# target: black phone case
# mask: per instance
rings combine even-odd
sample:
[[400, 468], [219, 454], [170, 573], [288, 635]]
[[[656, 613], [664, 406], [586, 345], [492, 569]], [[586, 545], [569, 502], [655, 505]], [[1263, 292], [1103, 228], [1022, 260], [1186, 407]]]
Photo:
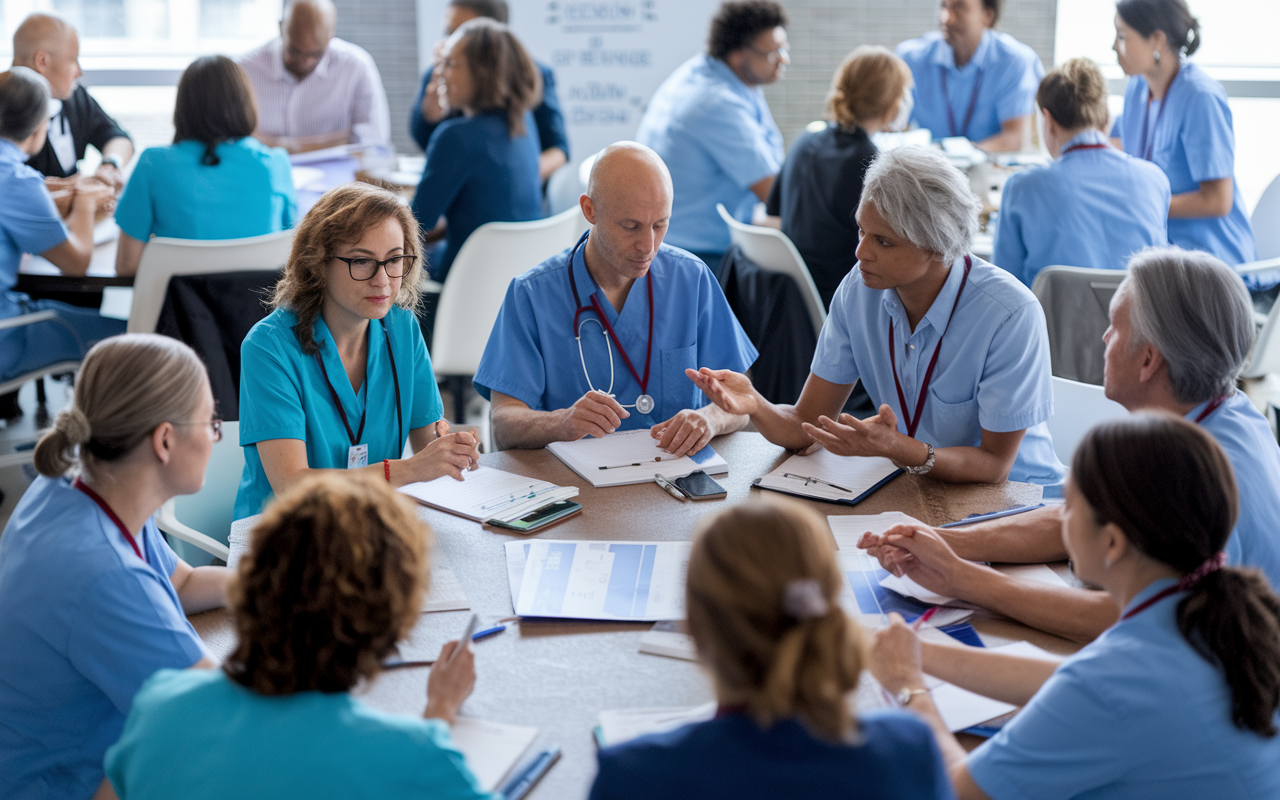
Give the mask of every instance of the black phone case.
[[[727, 497], [727, 490], [703, 471], [699, 470], [681, 478], [674, 479], [672, 482], [692, 500], [698, 500], [721, 499]], [[705, 492], [710, 487], [715, 487], [719, 491]], [[697, 493], [700, 488], [704, 493]]]

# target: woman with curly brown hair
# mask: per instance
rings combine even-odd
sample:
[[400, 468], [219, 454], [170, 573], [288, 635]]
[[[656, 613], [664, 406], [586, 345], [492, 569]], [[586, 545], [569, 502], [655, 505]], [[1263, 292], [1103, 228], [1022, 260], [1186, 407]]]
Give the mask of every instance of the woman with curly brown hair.
[[863, 631], [839, 606], [842, 578], [830, 532], [822, 517], [792, 501], [772, 500], [733, 507], [713, 516], [697, 533], [688, 563], [686, 601], [688, 624], [701, 663], [711, 675], [720, 707], [714, 719], [603, 749], [591, 800], [698, 797], [704, 800], [747, 800], [785, 797], [896, 800], [946, 800], [952, 797], [939, 753], [926, 726], [903, 711], [880, 711], [854, 716], [849, 700], [858, 685], [865, 659]]
[[239, 642], [220, 671], [161, 671], [141, 688], [120, 740], [106, 755], [107, 775], [119, 795], [127, 800], [182, 797], [188, 800], [299, 797], [385, 798], [389, 797], [486, 798], [450, 737], [449, 726], [475, 683], [474, 654], [457, 641], [447, 642], [429, 676], [423, 720], [368, 708], [349, 692], [377, 675], [384, 660], [417, 622], [427, 587], [431, 533], [417, 518], [412, 503], [375, 478], [321, 474], [305, 478], [273, 504], [255, 529], [249, 554], [242, 560], [229, 592]]
[[[285, 270], [272, 299], [276, 310], [252, 329], [241, 346], [240, 443], [245, 449], [245, 466], [235, 505], [236, 520], [259, 513], [274, 492], [281, 492], [312, 470], [358, 469], [396, 486], [449, 475], [461, 480], [461, 471], [476, 464], [476, 438], [468, 433], [448, 434], [433, 370], [414, 310], [420, 300], [420, 230], [412, 214], [394, 194], [366, 184], [352, 183], [331, 190], [308, 212], [298, 229]], [[407, 440], [415, 455], [401, 460]]]

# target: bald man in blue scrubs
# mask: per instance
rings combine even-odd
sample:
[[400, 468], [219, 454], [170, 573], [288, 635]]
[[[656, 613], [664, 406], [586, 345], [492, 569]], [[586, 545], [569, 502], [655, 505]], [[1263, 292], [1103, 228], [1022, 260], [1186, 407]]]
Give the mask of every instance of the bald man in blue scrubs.
[[633, 142], [621, 142], [604, 149], [594, 166], [580, 207], [593, 228], [578, 243], [511, 282], [474, 380], [477, 390], [492, 403], [493, 436], [498, 448], [532, 448], [625, 430], [648, 428], [664, 449], [676, 456], [698, 451], [714, 436], [741, 428], [747, 419], [712, 406], [684, 372], [701, 368], [746, 370], [758, 354], [739, 324], [709, 268], [697, 256], [662, 243], [671, 217], [673, 187], [667, 167], [652, 149]]

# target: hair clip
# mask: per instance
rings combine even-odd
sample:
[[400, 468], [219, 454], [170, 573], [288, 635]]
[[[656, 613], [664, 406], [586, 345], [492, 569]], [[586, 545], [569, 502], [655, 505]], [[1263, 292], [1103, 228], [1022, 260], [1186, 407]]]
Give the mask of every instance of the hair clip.
[[822, 617], [829, 612], [830, 608], [821, 586], [815, 578], [790, 580], [785, 587], [782, 600], [783, 611], [790, 617], [800, 620]]

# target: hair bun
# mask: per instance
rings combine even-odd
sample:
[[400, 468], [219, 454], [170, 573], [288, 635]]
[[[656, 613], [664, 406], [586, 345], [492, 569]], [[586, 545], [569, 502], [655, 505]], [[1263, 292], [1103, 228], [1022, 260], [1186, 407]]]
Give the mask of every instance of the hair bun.
[[69, 445], [82, 445], [88, 442], [91, 437], [91, 427], [88, 419], [82, 411], [74, 406], [59, 413], [55, 423], [55, 428], [62, 433]]

